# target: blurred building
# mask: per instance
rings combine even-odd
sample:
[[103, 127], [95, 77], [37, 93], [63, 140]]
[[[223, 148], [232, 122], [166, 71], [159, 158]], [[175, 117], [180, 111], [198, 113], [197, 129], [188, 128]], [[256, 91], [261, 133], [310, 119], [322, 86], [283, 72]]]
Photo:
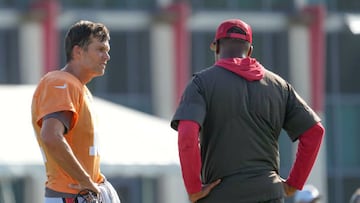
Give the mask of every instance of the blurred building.
[[[64, 65], [63, 39], [69, 25], [81, 19], [103, 22], [111, 29], [111, 57], [105, 75], [92, 81], [89, 85], [95, 96], [169, 120], [179, 99], [181, 93], [192, 73], [212, 65], [214, 56], [209, 49], [217, 25], [223, 20], [229, 18], [240, 18], [252, 25], [254, 34], [254, 56], [266, 67], [290, 81], [298, 91], [321, 116], [327, 129], [325, 142], [314, 170], [308, 182], [317, 186], [328, 203], [347, 202], [355, 188], [360, 187], [360, 149], [357, 145], [360, 141], [360, 80], [352, 77], [360, 73], [359, 62], [360, 36], [351, 33], [346, 21], [346, 14], [360, 15], [360, 1], [356, 0], [259, 0], [253, 1], [223, 0], [197, 0], [191, 1], [169, 0], [40, 0], [0, 0], [0, 84], [35, 84], [45, 72], [60, 68]], [[280, 144], [281, 154], [281, 173], [284, 177], [289, 172], [296, 148], [286, 136], [281, 136]], [[12, 183], [15, 188], [22, 180], [14, 179]], [[147, 201], [139, 200], [130, 203], [144, 203]], [[146, 183], [140, 187], [146, 188]]]

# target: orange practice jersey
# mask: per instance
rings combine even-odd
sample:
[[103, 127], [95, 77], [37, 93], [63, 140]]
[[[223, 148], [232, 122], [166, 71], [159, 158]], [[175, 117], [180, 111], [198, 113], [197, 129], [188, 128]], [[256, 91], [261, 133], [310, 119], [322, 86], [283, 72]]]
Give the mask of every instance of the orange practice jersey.
[[98, 151], [98, 147], [96, 127], [96, 118], [91, 108], [92, 98], [91, 94], [85, 85], [81, 84], [79, 80], [71, 74], [63, 71], [54, 71], [45, 75], [41, 80], [33, 96], [32, 107], [32, 121], [44, 160], [45, 164], [47, 178], [46, 187], [59, 192], [71, 193], [75, 194], [77, 191], [68, 187], [69, 183], [78, 184], [77, 181], [72, 178], [63, 170], [61, 166], [53, 160], [43, 146], [41, 139], [39, 139], [42, 122], [42, 118], [46, 115], [54, 112], [63, 111], [69, 111], [73, 112], [72, 122], [65, 137], [73, 152], [83, 167], [94, 181], [98, 183], [103, 181], [100, 171], [100, 157]]

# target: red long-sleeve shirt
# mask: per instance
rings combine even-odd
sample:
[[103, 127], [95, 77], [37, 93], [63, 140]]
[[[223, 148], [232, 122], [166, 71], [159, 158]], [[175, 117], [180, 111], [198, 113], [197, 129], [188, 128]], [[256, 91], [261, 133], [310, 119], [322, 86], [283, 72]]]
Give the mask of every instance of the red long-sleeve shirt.
[[201, 169], [201, 158], [200, 154], [198, 137], [199, 131], [199, 126], [196, 122], [183, 120], [179, 122], [178, 131], [179, 136], [178, 137], [178, 144], [180, 161], [184, 183], [188, 193], [191, 194], [201, 191], [202, 185], [200, 177]]
[[300, 190], [302, 189], [306, 181], [315, 162], [325, 131], [321, 123], [320, 122], [315, 125], [309, 129], [299, 137], [299, 141], [298, 148], [295, 161], [287, 179], [286, 182], [290, 185]]
[[[201, 157], [199, 147], [199, 142], [198, 138], [200, 126], [196, 122], [187, 120], [180, 120], [178, 127], [178, 140], [179, 154], [182, 173], [183, 178], [186, 189], [189, 194], [197, 193], [201, 191], [201, 181], [200, 177], [201, 169]], [[310, 173], [318, 153], [324, 133], [324, 129], [321, 123], [319, 122], [302, 134], [299, 138], [299, 142], [296, 159], [286, 181], [289, 185], [301, 190]]]

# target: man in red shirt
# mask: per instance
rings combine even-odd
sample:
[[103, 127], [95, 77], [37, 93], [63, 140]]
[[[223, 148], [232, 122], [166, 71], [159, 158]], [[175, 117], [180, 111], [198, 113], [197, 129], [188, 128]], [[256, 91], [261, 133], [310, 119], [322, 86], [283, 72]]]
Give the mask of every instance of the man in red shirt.
[[[285, 196], [292, 196], [296, 190], [302, 188], [312, 168], [318, 153], [324, 133], [320, 118], [316, 114], [303, 100], [289, 83], [276, 74], [264, 68], [256, 59], [251, 57], [252, 49], [252, 31], [249, 25], [238, 19], [230, 19], [221, 23], [217, 30], [215, 39], [211, 46], [215, 54], [216, 64], [195, 74], [183, 93], [180, 103], [171, 122], [171, 127], [178, 131], [178, 146], [183, 179], [191, 202], [208, 203], [258, 203], [262, 202], [271, 203], [283, 203]], [[299, 140], [297, 156], [289, 175], [285, 180], [279, 176], [279, 152], [278, 139], [283, 128], [293, 142]]]

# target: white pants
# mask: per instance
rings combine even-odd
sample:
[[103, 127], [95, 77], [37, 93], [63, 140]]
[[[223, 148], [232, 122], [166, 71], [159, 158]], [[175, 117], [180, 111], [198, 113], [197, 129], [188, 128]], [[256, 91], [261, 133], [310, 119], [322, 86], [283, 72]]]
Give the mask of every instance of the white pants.
[[101, 203], [121, 203], [120, 199], [116, 191], [110, 182], [105, 179], [104, 183], [99, 184], [100, 194]]
[[[121, 202], [118, 195], [116, 191], [113, 187], [111, 183], [106, 180], [105, 179], [104, 183], [99, 184], [100, 194], [100, 198], [99, 203], [121, 203]], [[63, 200], [63, 198], [59, 198], [45, 197], [45, 199], [44, 203], [64, 203]], [[83, 198], [79, 197], [78, 198], [78, 203], [84, 203], [86, 202]]]

